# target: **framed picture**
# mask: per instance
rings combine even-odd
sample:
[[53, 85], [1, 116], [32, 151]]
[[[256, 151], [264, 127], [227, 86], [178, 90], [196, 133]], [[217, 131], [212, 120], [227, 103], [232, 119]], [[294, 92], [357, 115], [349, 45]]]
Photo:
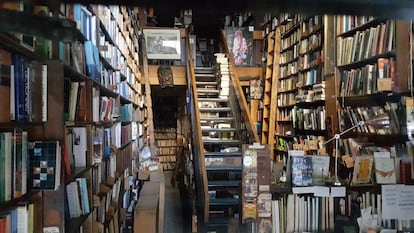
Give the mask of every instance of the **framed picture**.
[[181, 60], [181, 50], [180, 33], [180, 29], [143, 29], [143, 31], [146, 43], [147, 57], [149, 59], [160, 59]]
[[225, 31], [227, 43], [231, 54], [234, 60], [235, 66], [252, 66], [253, 62], [253, 34], [254, 28], [250, 26], [246, 27], [225, 27]]

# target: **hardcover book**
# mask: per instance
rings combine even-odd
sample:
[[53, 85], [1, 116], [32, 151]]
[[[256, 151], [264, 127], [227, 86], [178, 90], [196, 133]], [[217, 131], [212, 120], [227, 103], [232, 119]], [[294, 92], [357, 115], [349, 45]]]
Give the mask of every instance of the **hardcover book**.
[[329, 178], [330, 156], [326, 155], [313, 155], [312, 158], [312, 175], [313, 185], [325, 185]]
[[373, 160], [373, 156], [369, 155], [358, 155], [360, 156], [355, 156], [355, 164], [354, 166], [352, 180], [351, 184], [353, 185], [357, 185], [372, 184], [372, 174], [371, 176], [372, 170]]
[[46, 189], [55, 190], [59, 188], [60, 182], [61, 160], [61, 153], [60, 148], [59, 141], [38, 141], [34, 142], [28, 142], [28, 150], [30, 158], [30, 164], [31, 162], [30, 171], [31, 176], [30, 183], [32, 189], [36, 189], [41, 190]]
[[374, 168], [375, 173], [376, 183], [381, 184], [395, 184], [396, 182], [395, 163], [393, 158], [385, 158], [377, 157], [379, 158], [374, 158], [374, 162], [375, 170]]
[[313, 184], [312, 177], [313, 170], [312, 167], [312, 157], [310, 156], [292, 156], [291, 161], [291, 174], [292, 186], [309, 186]]

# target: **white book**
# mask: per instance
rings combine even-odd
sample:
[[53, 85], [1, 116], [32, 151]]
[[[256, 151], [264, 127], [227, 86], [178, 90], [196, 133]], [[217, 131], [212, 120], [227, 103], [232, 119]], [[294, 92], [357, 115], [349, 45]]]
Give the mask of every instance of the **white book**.
[[28, 206], [26, 205], [22, 205], [24, 206], [18, 206], [17, 209], [17, 229], [17, 233], [26, 233], [28, 232], [29, 222], [29, 217]]
[[78, 217], [82, 214], [79, 197], [78, 186], [77, 182], [72, 182], [67, 185], [66, 184], [66, 189], [68, 201], [68, 203], [70, 218], [74, 218]]
[[293, 233], [295, 230], [295, 195], [290, 194], [287, 198], [286, 215], [286, 233]]
[[272, 229], [272, 233], [280, 233], [280, 226], [279, 205], [279, 201], [277, 200], [273, 200], [272, 203], [272, 225], [273, 225]]
[[47, 120], [47, 114], [48, 104], [47, 97], [48, 99], [47, 76], [47, 65], [42, 65], [42, 106], [42, 122], [46, 122]]
[[328, 197], [328, 209], [329, 207], [328, 212], [329, 217], [328, 220], [329, 218], [328, 224], [329, 222], [329, 226], [328, 230], [330, 231], [333, 231], [334, 229], [334, 198], [332, 197]]
[[72, 139], [73, 145], [73, 154], [75, 161], [75, 167], [84, 167], [88, 164], [86, 163], [87, 143], [87, 135], [86, 128], [84, 127], [74, 127], [72, 128], [73, 134], [73, 141]]
[[79, 86], [79, 82], [73, 82], [72, 81], [71, 86], [69, 101], [69, 121], [74, 121], [75, 119], [76, 109], [77, 103], [77, 99]]

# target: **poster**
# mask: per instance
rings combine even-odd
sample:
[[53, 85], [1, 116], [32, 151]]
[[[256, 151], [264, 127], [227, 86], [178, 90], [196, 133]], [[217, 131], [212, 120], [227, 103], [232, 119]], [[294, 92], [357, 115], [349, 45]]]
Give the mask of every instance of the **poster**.
[[226, 38], [228, 47], [229, 47], [230, 53], [233, 59], [235, 66], [252, 66], [253, 62], [253, 35], [254, 27], [225, 27]]

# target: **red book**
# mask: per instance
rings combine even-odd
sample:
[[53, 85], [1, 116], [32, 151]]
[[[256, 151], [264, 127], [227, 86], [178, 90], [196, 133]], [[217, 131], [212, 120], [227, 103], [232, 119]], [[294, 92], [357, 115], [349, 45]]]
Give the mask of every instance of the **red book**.
[[405, 184], [414, 184], [414, 181], [411, 176], [411, 165], [412, 165], [410, 160], [401, 160], [400, 163], [400, 183]]

